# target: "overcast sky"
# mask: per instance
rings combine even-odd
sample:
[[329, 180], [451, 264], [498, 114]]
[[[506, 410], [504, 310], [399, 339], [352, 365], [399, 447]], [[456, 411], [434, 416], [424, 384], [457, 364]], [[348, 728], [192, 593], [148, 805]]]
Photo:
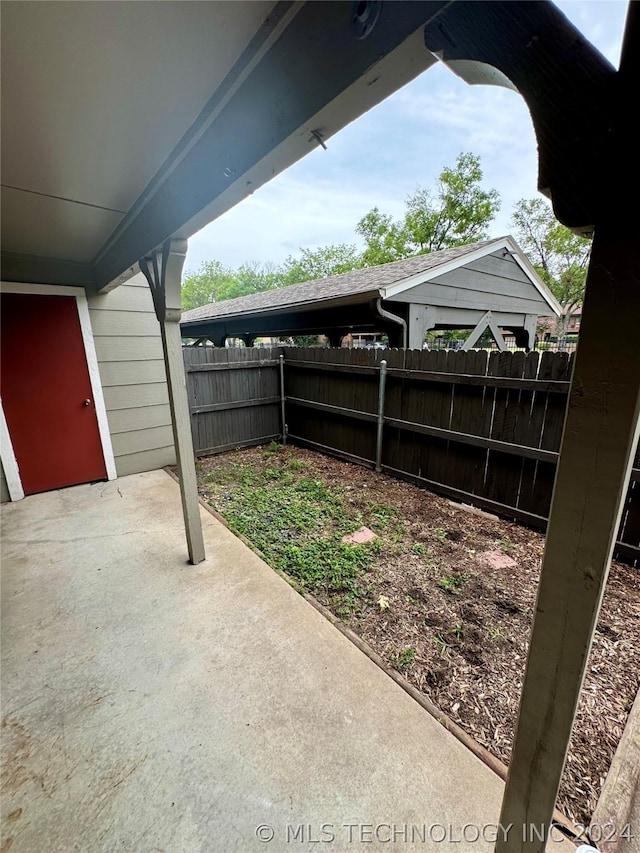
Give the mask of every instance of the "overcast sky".
[[[537, 164], [534, 134], [528, 111], [521, 97], [512, 91], [488, 86], [470, 87], [439, 63], [328, 140], [328, 151], [318, 148], [191, 238], [185, 270], [194, 272], [204, 261], [216, 259], [233, 268], [250, 261], [279, 263], [302, 248], [314, 248], [331, 243], [359, 243], [354, 230], [359, 219], [374, 206], [397, 217], [403, 213], [405, 198], [419, 186], [432, 188], [443, 166], [454, 165], [457, 154], [467, 150], [481, 157], [485, 187], [499, 190], [503, 206], [493, 225], [491, 237], [509, 233], [512, 208], [518, 199], [537, 195]], [[556, 3], [580, 31], [617, 67], [627, 3], [614, 0], [565, 0]]]

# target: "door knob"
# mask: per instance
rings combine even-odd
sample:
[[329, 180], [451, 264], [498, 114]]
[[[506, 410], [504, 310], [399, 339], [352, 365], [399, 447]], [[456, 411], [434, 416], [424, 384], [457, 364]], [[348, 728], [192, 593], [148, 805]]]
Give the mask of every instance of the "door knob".
[[86, 407], [90, 406], [91, 402], [91, 400], [87, 398], [83, 402], [83, 406]]

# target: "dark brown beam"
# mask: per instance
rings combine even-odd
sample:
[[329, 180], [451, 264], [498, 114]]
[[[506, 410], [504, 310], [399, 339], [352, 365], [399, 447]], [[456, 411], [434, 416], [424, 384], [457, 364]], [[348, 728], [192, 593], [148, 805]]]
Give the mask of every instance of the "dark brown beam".
[[[222, 317], [211, 320], [181, 321], [181, 330], [183, 337], [240, 337], [244, 335], [260, 336], [283, 336], [307, 334], [326, 334], [337, 329], [343, 334], [353, 331], [388, 331], [383, 322], [372, 314], [369, 301], [328, 309], [308, 310], [286, 309], [260, 314], [226, 319]], [[394, 307], [402, 309], [404, 306], [398, 304]]]

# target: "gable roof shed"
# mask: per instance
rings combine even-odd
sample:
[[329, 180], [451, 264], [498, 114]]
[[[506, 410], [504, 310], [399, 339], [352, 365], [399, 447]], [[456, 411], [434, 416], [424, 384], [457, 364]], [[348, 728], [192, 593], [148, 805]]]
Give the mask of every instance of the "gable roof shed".
[[561, 308], [512, 237], [506, 236], [346, 273], [199, 307], [183, 314], [181, 325], [183, 337], [209, 338], [215, 345], [223, 345], [226, 337], [240, 337], [249, 342], [260, 335], [326, 334], [335, 345], [349, 331], [384, 331], [395, 346], [421, 347], [426, 330], [433, 328], [475, 328], [489, 312], [494, 325], [513, 330], [526, 347], [531, 342], [538, 316], [557, 316]]

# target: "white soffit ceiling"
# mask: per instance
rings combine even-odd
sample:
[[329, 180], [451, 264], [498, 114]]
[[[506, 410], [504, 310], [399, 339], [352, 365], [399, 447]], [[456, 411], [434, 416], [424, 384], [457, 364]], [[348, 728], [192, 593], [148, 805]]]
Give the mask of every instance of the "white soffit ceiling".
[[263, 23], [275, 2], [56, 2], [3, 2], [2, 7], [2, 153], [3, 219], [11, 227], [3, 232], [3, 251], [90, 260], [174, 149]]

